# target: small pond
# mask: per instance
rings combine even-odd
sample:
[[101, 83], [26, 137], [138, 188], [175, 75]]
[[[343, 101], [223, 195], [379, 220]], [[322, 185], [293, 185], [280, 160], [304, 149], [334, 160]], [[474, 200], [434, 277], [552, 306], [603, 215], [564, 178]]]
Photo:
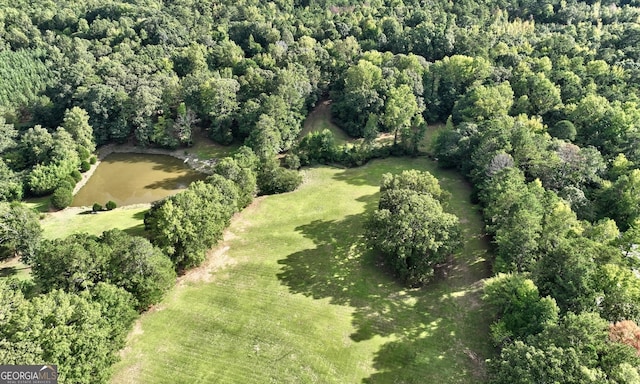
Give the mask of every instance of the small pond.
[[136, 154], [128, 153], [113, 153], [104, 158], [88, 181], [75, 196], [72, 205], [77, 206], [91, 206], [96, 202], [104, 206], [107, 201], [112, 200], [119, 206], [152, 202], [173, 194], [188, 187], [191, 182], [204, 179], [206, 175], [195, 171], [190, 168], [179, 159], [165, 155]]

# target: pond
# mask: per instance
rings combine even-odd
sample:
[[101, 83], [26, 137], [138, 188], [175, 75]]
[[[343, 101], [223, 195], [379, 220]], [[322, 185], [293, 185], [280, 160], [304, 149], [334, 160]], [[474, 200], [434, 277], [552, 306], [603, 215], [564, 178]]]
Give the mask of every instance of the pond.
[[72, 206], [91, 206], [96, 202], [104, 206], [108, 200], [112, 200], [119, 206], [152, 202], [173, 194], [188, 187], [191, 182], [204, 179], [206, 175], [195, 171], [190, 168], [179, 159], [165, 155], [138, 154], [126, 153], [113, 153], [103, 159], [92, 176], [74, 197]]

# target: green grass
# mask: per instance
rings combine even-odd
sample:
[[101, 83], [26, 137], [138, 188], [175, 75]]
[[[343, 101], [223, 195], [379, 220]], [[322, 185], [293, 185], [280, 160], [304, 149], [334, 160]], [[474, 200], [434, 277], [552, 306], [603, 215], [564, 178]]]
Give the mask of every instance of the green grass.
[[75, 233], [84, 232], [95, 235], [99, 235], [106, 230], [117, 228], [125, 231], [132, 235], [139, 235], [144, 236], [144, 226], [143, 222], [144, 214], [149, 208], [149, 204], [139, 204], [130, 206], [121, 207], [111, 211], [104, 211], [93, 215], [90, 211], [74, 208], [67, 208], [66, 210], [48, 214], [41, 222], [44, 232], [44, 237], [50, 239], [59, 238], [63, 238]]
[[302, 132], [298, 135], [301, 139], [311, 132], [322, 131], [325, 129], [329, 129], [333, 133], [336, 144], [340, 146], [349, 143], [357, 142], [358, 140], [352, 138], [341, 129], [331, 122], [330, 107], [330, 103], [327, 101], [323, 101], [308, 115], [304, 122]]
[[[470, 187], [455, 174], [435, 169], [433, 163], [423, 158], [374, 161], [361, 168], [344, 170], [323, 167], [305, 170], [305, 182], [297, 192], [263, 198], [235, 217], [224, 241], [205, 266], [188, 274], [155, 309], [144, 315], [131, 334], [121, 362], [114, 367], [113, 383], [476, 383], [484, 379], [483, 360], [491, 354], [488, 325], [490, 314], [480, 302], [481, 280], [487, 276], [486, 247], [480, 216], [469, 202]], [[446, 276], [423, 289], [405, 289], [388, 276], [377, 257], [364, 247], [362, 223], [377, 204], [380, 176], [386, 172], [397, 172], [412, 168], [432, 171], [453, 195], [448, 208], [462, 218], [467, 244]]]
[[15, 257], [10, 259], [4, 260], [0, 262], [0, 278], [6, 278], [10, 277], [15, 278], [19, 280], [26, 280], [31, 278], [30, 271], [31, 271], [29, 266], [21, 262], [19, 257]]
[[29, 198], [23, 201], [23, 204], [27, 207], [41, 213], [48, 213], [51, 207], [50, 200], [50, 196], [43, 196], [45, 197]]
[[206, 132], [202, 131], [198, 131], [193, 133], [193, 146], [185, 149], [186, 152], [196, 155], [200, 160], [207, 160], [217, 158], [221, 158], [232, 155], [242, 145], [238, 143], [232, 143], [231, 145], [225, 146], [216, 143], [207, 137]]

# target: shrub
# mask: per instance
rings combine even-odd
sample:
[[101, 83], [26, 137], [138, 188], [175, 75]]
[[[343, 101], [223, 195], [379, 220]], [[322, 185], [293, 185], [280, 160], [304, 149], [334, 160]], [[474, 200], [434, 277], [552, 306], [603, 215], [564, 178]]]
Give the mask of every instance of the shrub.
[[92, 207], [92, 210], [93, 212], [102, 211], [103, 209], [102, 205], [101, 205], [98, 203], [94, 203]]
[[115, 209], [117, 206], [115, 202], [110, 200], [106, 203], [105, 208], [110, 211], [111, 210]]
[[89, 160], [90, 165], [91, 164], [95, 164], [97, 161], [97, 160], [96, 156], [91, 156]]
[[296, 170], [300, 168], [301, 164], [300, 158], [295, 154], [289, 153], [285, 156], [284, 161], [284, 165], [288, 168], [294, 170]]
[[257, 179], [259, 194], [264, 195], [276, 194], [290, 192], [296, 189], [302, 182], [302, 176], [296, 171], [287, 169], [280, 167], [274, 159], [266, 160], [261, 164]]
[[54, 207], [58, 209], [63, 209], [67, 207], [72, 203], [73, 199], [73, 195], [71, 189], [65, 186], [61, 186], [56, 189], [53, 193], [51, 198], [51, 202]]
[[78, 170], [74, 170], [73, 172], [72, 170], [71, 176], [75, 181], [76, 183], [80, 181], [82, 179], [82, 175], [81, 174]]
[[85, 160], [83, 160], [80, 165], [80, 171], [83, 172], [87, 172], [91, 167], [90, 163]]
[[80, 146], [78, 149], [78, 154], [80, 159], [84, 161], [85, 160], [89, 159], [91, 155], [89, 151], [89, 150], [84, 147]]

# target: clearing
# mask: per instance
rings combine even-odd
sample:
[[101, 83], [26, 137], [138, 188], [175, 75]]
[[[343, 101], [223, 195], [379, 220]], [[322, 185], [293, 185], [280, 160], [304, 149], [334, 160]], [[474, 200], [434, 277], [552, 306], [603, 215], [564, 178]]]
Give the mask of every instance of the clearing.
[[[205, 266], [187, 274], [157, 307], [142, 316], [122, 353], [122, 361], [114, 366], [113, 383], [477, 383], [485, 378], [484, 360], [492, 353], [489, 335], [490, 314], [480, 302], [482, 280], [488, 276], [487, 245], [483, 232], [483, 224], [477, 208], [469, 203], [470, 188], [458, 174], [437, 169], [435, 163], [425, 158], [396, 158], [371, 162], [363, 167], [345, 170], [320, 166], [305, 170], [305, 183], [296, 192], [261, 198], [234, 218], [222, 244], [212, 252]], [[464, 228], [466, 243], [446, 277], [422, 289], [407, 289], [399, 285], [383, 271], [378, 258], [364, 247], [362, 236], [364, 219], [377, 205], [379, 179], [384, 172], [399, 172], [405, 169], [430, 170], [453, 195], [448, 209], [460, 217]]]

